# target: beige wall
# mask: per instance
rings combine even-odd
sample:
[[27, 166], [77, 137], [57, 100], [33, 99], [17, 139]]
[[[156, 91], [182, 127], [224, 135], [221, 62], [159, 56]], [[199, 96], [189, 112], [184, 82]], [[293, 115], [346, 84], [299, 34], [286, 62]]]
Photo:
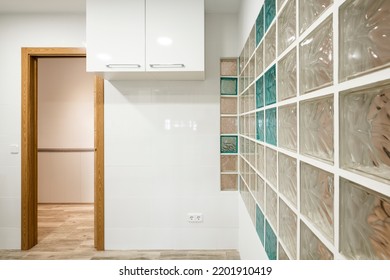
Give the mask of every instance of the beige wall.
[[[85, 72], [85, 58], [41, 58], [38, 64], [38, 111], [38, 149], [90, 149], [94, 148], [93, 103], [93, 76]], [[68, 203], [80, 203], [93, 202], [93, 152], [44, 152], [40, 151], [38, 159], [39, 163], [39, 203], [53, 203], [57, 202]]]

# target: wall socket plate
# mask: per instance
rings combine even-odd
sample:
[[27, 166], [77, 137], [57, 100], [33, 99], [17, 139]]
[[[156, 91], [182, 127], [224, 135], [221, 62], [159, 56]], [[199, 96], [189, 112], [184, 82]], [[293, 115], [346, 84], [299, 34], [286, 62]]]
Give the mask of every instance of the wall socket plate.
[[203, 214], [201, 213], [187, 213], [187, 221], [190, 223], [202, 223], [203, 221]]

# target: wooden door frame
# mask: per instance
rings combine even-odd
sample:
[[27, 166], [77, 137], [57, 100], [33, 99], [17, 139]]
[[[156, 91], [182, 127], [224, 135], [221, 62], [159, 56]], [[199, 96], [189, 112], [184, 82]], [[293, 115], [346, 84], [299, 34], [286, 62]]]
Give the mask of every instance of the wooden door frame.
[[[22, 56], [22, 82], [21, 87], [22, 91], [21, 142], [21, 246], [22, 250], [27, 250], [38, 244], [38, 229], [37, 214], [38, 192], [38, 154], [37, 150], [38, 146], [37, 100], [38, 94], [37, 82], [38, 72], [38, 58], [49, 57], [57, 58], [60, 57], [86, 57], [86, 52], [84, 48], [22, 48], [21, 58]], [[94, 245], [97, 250], [104, 250], [104, 80], [96, 75], [95, 82], [94, 115], [94, 142], [95, 147], [94, 168]]]

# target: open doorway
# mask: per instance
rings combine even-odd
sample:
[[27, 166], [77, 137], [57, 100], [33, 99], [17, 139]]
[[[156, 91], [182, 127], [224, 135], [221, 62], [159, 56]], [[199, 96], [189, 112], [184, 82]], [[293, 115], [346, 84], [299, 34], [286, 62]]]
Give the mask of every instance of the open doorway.
[[[22, 51], [22, 212], [22, 242], [21, 246], [23, 250], [30, 249], [38, 243], [38, 152], [53, 152], [50, 147], [39, 150], [38, 141], [38, 68], [39, 60], [45, 58], [85, 58], [85, 50], [72, 48], [23, 48]], [[93, 189], [94, 227], [94, 247], [98, 250], [104, 250], [104, 203], [103, 199], [104, 195], [104, 142], [103, 105], [104, 101], [103, 82], [101, 78], [95, 77], [94, 84], [94, 118], [93, 147], [81, 147], [76, 150], [73, 147], [73, 152], [79, 153], [92, 152], [94, 159], [93, 169], [94, 177]], [[62, 148], [63, 152], [69, 151], [69, 148]], [[86, 195], [91, 200], [92, 193]]]

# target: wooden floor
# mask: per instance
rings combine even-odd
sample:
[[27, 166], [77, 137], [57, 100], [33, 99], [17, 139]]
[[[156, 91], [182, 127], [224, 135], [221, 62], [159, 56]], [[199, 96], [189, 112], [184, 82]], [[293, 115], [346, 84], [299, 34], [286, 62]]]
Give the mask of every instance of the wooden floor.
[[215, 250], [209, 251], [205, 250], [183, 251], [171, 250], [163, 251], [96, 251], [93, 246], [93, 205], [87, 204], [76, 204], [72, 205], [66, 204], [43, 204], [38, 206], [38, 244], [31, 249], [26, 251], [14, 250], [0, 250], [0, 259], [19, 259], [44, 260], [63, 259], [86, 260], [108, 259], [121, 260], [170, 260], [174, 259], [193, 260], [236, 260], [241, 258], [236, 250]]

